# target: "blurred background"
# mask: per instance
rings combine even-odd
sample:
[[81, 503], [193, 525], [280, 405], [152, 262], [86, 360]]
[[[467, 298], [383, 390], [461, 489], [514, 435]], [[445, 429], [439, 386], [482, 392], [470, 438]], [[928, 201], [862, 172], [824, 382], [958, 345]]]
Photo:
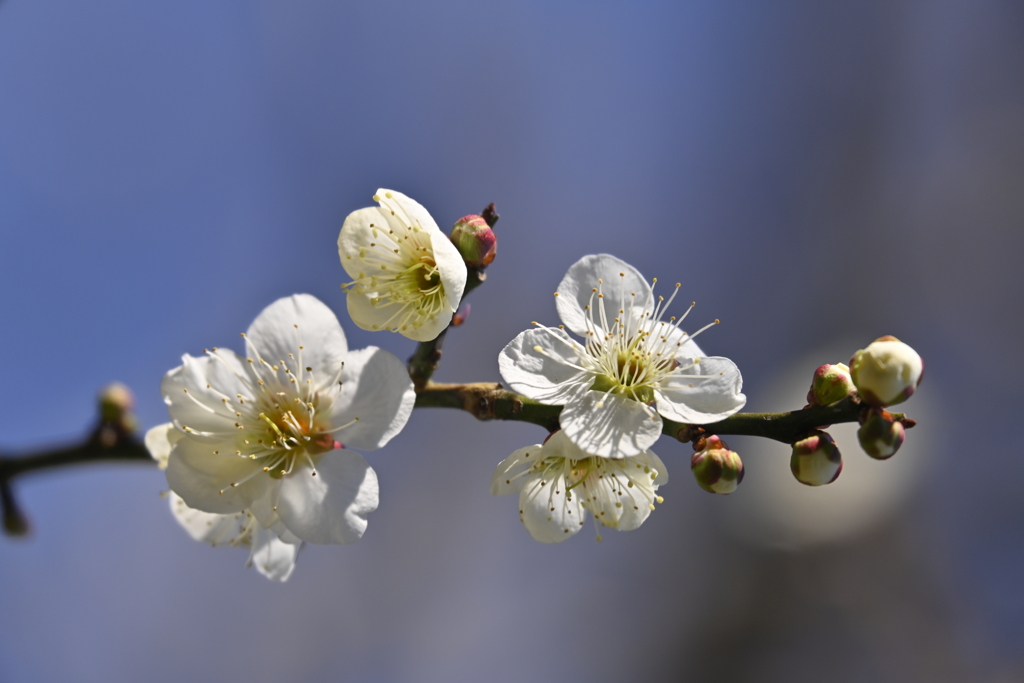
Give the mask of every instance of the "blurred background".
[[791, 480], [787, 446], [759, 440], [729, 439], [746, 463], [746, 481], [732, 497], [709, 496], [691, 480], [688, 448], [664, 438], [655, 448], [671, 470], [664, 503], [640, 530], [595, 541], [589, 528], [558, 547], [536, 544], [517, 521], [516, 501], [487, 494], [492, 468], [513, 450], [544, 438], [539, 427], [477, 422], [461, 411], [416, 410], [404, 433], [369, 458], [381, 478], [381, 505], [358, 545], [305, 548], [290, 582], [279, 586], [244, 568], [244, 550], [210, 548], [190, 540], [167, 511], [162, 473], [143, 464], [92, 466], [28, 475], [14, 484], [35, 531], [28, 539], [0, 538], [0, 682], [13, 681], [676, 681], [1024, 681], [1024, 459], [1020, 455], [1024, 268], [1024, 4], [1008, 1], [586, 3], [105, 1], [2, 0], [0, 12], [0, 357], [6, 358], [0, 405], [0, 447], [11, 452], [77, 438], [92, 424], [96, 390], [113, 379], [133, 387], [143, 428], [167, 421], [158, 381], [187, 352], [234, 344], [256, 314], [277, 297], [309, 291], [339, 312], [353, 347], [378, 344], [406, 359], [414, 345], [400, 336], [361, 332], [346, 318], [335, 239], [343, 219], [383, 185], [421, 201], [443, 228], [494, 201], [500, 213], [498, 256], [464, 326], [449, 334], [439, 381], [496, 381], [498, 350], [533, 320], [557, 322], [551, 295], [568, 266], [585, 253], [613, 252], [648, 276], [681, 283], [696, 322], [724, 321], [701, 338], [704, 349], [740, 364], [751, 411], [799, 408], [815, 366], [840, 361], [882, 334], [896, 334], [927, 359], [926, 381], [904, 409], [921, 422], [895, 459], [876, 463], [859, 451], [851, 428], [835, 429], [847, 466], [836, 484], [813, 491]]

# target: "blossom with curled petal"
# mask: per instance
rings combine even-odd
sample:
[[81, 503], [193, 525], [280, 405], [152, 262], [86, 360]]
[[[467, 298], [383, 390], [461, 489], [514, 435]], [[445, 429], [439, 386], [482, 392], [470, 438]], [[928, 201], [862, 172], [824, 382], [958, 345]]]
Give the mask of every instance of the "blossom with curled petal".
[[[680, 327], [693, 305], [680, 316], [663, 319], [680, 285], [665, 302], [634, 267], [606, 254], [584, 256], [571, 267], [556, 291], [556, 307], [564, 324], [554, 328], [539, 325], [518, 335], [499, 355], [500, 373], [513, 390], [544, 404], [565, 406], [558, 417], [565, 435], [582, 450], [601, 457], [620, 458], [640, 454], [656, 441], [662, 430], [662, 417], [689, 425], [717, 422], [740, 410], [745, 403], [740, 372], [733, 362], [723, 357], [706, 357], [692, 339], [712, 325], [688, 335]], [[583, 338], [577, 342], [564, 328]]]
[[647, 518], [657, 502], [664, 502], [656, 493], [657, 489], [668, 480], [667, 470], [657, 454], [646, 450], [634, 456], [616, 460], [597, 456], [582, 450], [570, 441], [562, 429], [552, 434], [545, 442], [517, 450], [499, 464], [492, 478], [491, 491], [493, 495], [519, 494], [520, 518], [533, 539], [546, 543], [558, 543], [573, 535], [584, 526], [588, 515], [592, 516], [595, 524], [626, 531], [638, 528]]
[[399, 192], [381, 188], [373, 198], [380, 206], [361, 209], [350, 214], [345, 220], [338, 238], [339, 253], [342, 265], [352, 281], [345, 284], [348, 312], [357, 326], [369, 330], [390, 330], [417, 341], [433, 340], [447, 327], [458, 307], [467, 281], [467, 267], [457, 249], [420, 204]]
[[346, 447], [369, 450], [383, 446], [402, 429], [411, 413], [415, 395], [404, 364], [392, 354], [375, 347], [350, 351], [340, 324], [329, 308], [311, 295], [295, 295], [275, 302], [262, 311], [245, 334], [246, 356], [215, 347], [199, 359], [185, 354], [182, 365], [167, 372], [160, 387], [174, 426], [183, 435], [172, 444], [166, 473], [169, 486], [190, 507], [207, 513], [232, 514], [248, 509], [264, 529], [287, 531], [297, 539], [316, 544], [346, 544], [360, 539], [367, 525], [366, 516], [378, 506], [377, 477], [362, 455]]
[[[302, 542], [285, 529], [281, 529], [282, 537], [272, 530], [264, 529], [249, 510], [245, 510], [231, 514], [208, 513], [189, 507], [180, 496], [172, 491], [168, 495], [171, 512], [177, 521], [193, 539], [214, 546], [248, 547], [250, 552], [247, 566], [254, 566], [264, 577], [284, 583], [291, 576]], [[173, 444], [183, 436], [170, 422], [150, 429], [145, 436], [145, 443], [151, 455], [157, 462], [160, 469], [166, 469], [169, 455]]]

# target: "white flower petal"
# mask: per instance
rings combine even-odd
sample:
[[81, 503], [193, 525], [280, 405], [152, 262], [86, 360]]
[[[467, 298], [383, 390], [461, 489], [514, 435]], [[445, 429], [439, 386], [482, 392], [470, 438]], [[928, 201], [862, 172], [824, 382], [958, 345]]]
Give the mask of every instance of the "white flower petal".
[[317, 465], [317, 476], [312, 476], [310, 469], [303, 467], [284, 477], [281, 483], [277, 511], [285, 525], [298, 537], [313, 544], [348, 544], [359, 540], [367, 526], [366, 515], [376, 509], [378, 504], [378, 484], [376, 474], [360, 454], [347, 450], [337, 450], [325, 454]]
[[653, 310], [650, 285], [635, 268], [615, 257], [607, 254], [586, 255], [571, 266], [557, 289], [556, 306], [561, 319], [568, 329], [584, 338], [593, 328], [585, 307], [594, 302], [594, 320], [601, 325], [597, 307], [599, 300], [592, 290], [600, 286], [598, 280], [604, 280], [601, 286], [606, 311], [611, 314], [608, 319], [614, 318], [620, 308], [624, 310], [634, 309]]
[[288, 529], [281, 520], [277, 512], [277, 505], [279, 496], [281, 480], [277, 478], [268, 488], [267, 492], [260, 498], [254, 501], [249, 510], [254, 515], [260, 526], [271, 531], [284, 542], [290, 544], [301, 544], [302, 540]]
[[653, 410], [636, 401], [619, 395], [591, 390], [586, 392], [581, 398], [566, 404], [559, 417], [560, 424], [567, 437], [582, 450], [594, 456], [616, 459], [636, 455], [650, 447], [660, 436], [662, 429], [662, 421]]
[[313, 367], [314, 377], [328, 382], [337, 372], [348, 348], [345, 335], [337, 318], [330, 308], [313, 296], [306, 294], [298, 294], [279, 299], [265, 308], [250, 326], [246, 334], [253, 349], [246, 352], [253, 355], [257, 354], [272, 365], [283, 361], [298, 376], [306, 367]]
[[434, 259], [439, 271], [451, 314], [457, 311], [463, 295], [468, 277], [468, 272], [463, 257], [447, 235], [438, 230], [430, 235]]
[[145, 433], [144, 442], [152, 458], [157, 462], [159, 469], [166, 470], [169, 456], [174, 444], [183, 437], [184, 433], [176, 429], [172, 423], [166, 423], [152, 428]]
[[642, 458], [641, 462], [657, 472], [657, 477], [653, 480], [655, 485], [659, 486], [667, 484], [669, 479], [667, 468], [663, 461], [652, 451], [649, 450], [637, 457]]
[[[668, 376], [655, 391], [656, 407], [659, 413], [667, 419], [688, 424], [706, 424], [721, 420], [737, 412], [745, 405], [746, 397], [741, 393], [742, 377], [736, 365], [730, 359], [719, 357], [706, 357], [693, 367], [686, 369], [687, 362], [677, 371]], [[705, 379], [688, 378], [688, 375], [711, 375]]]
[[522, 520], [527, 530], [535, 540], [545, 543], [557, 543], [565, 540], [579, 531], [585, 520], [585, 511], [581, 504], [582, 500], [578, 490], [566, 491], [565, 470], [568, 466], [565, 461], [557, 461], [560, 465], [549, 472], [542, 471], [532, 472], [525, 476], [519, 499]]
[[[450, 325], [454, 311], [446, 309], [437, 314], [432, 317], [423, 319], [421, 324], [417, 327], [411, 326], [399, 329], [398, 332], [411, 340], [420, 342], [433, 340]], [[390, 309], [397, 310], [393, 305], [385, 307]], [[442, 282], [445, 278], [442, 273]]]
[[204, 512], [188, 506], [184, 500], [172, 491], [169, 495], [169, 506], [175, 518], [194, 540], [216, 546], [224, 544], [236, 545], [244, 540], [248, 525], [251, 520], [248, 512], [243, 511], [226, 514]]
[[[640, 455], [617, 462], [634, 483], [631, 487], [627, 485], [622, 496], [618, 496], [622, 507], [618, 509], [618, 523], [616, 528], [622, 532], [637, 529], [648, 517], [656, 498], [655, 490], [667, 480], [667, 471], [660, 458], [651, 451], [646, 451]], [[652, 479], [651, 475], [656, 473], [656, 478]]]
[[543, 459], [543, 447], [540, 443], [534, 445], [519, 449], [514, 452], [498, 465], [492, 477], [490, 491], [492, 495], [502, 496], [520, 492], [526, 479], [524, 473]]
[[350, 352], [346, 357], [340, 394], [331, 407], [331, 423], [336, 427], [358, 420], [349, 426], [334, 433], [336, 440], [350, 447], [372, 451], [383, 446], [404, 427], [412, 412], [415, 401], [415, 392], [405, 365], [390, 352], [372, 346]]
[[570, 440], [563, 430], [556, 430], [549, 437], [543, 445], [543, 458], [549, 458], [556, 457], [563, 458], [567, 458], [571, 460], [582, 460], [591, 457], [591, 453], [586, 452]]
[[252, 532], [250, 562], [257, 570], [261, 574], [271, 580], [282, 582], [287, 581], [294, 569], [300, 545], [285, 542], [270, 530], [263, 529], [257, 525]]
[[346, 294], [346, 302], [348, 313], [357, 326], [367, 331], [380, 331], [384, 329], [390, 329], [389, 322], [402, 308], [402, 304], [396, 303], [379, 304], [375, 306], [371, 303], [371, 295], [358, 292], [354, 289], [349, 289]]
[[214, 446], [189, 438], [183, 438], [175, 444], [169, 456], [166, 474], [169, 487], [183, 498], [188, 506], [204, 511], [225, 514], [239, 511], [250, 507], [252, 502], [265, 494], [271, 480], [262, 470], [261, 462], [223, 453], [213, 455]]
[[238, 393], [249, 394], [249, 387], [245, 380], [247, 371], [244, 362], [231, 350], [219, 349], [213, 352], [217, 357], [211, 356], [196, 358], [186, 354], [182, 359], [183, 364], [169, 371], [163, 378], [160, 389], [172, 420], [179, 429], [190, 428], [195, 438], [210, 440], [222, 440], [234, 437], [233, 426], [235, 419], [233, 408], [225, 405], [222, 398], [233, 399]]
[[[549, 405], [562, 405], [579, 396], [593, 384], [593, 377], [579, 369], [579, 360], [573, 348], [579, 345], [562, 330], [554, 328], [538, 329], [525, 330], [509, 343], [499, 354], [499, 365], [500, 373], [511, 389], [527, 397]], [[535, 351], [539, 345], [543, 352]]]
[[428, 231], [440, 231], [439, 227], [426, 209], [416, 201], [400, 192], [379, 187], [374, 199], [380, 203], [383, 213], [393, 212], [400, 221], [408, 225], [417, 226]]
[[286, 529], [281, 523], [276, 510], [282, 478], [272, 478], [262, 495], [251, 502], [249, 509], [262, 527], [276, 530], [281, 536], [281, 530]]
[[374, 229], [390, 229], [386, 215], [379, 207], [368, 207], [351, 212], [346, 218], [339, 234], [338, 243], [340, 261], [347, 274], [354, 279], [362, 278], [367, 267], [361, 258], [361, 251], [375, 239]]
[[629, 488], [627, 478], [622, 475], [622, 464], [633, 465], [634, 456], [621, 462], [607, 459], [597, 459], [593, 461], [600, 466], [596, 473], [589, 476], [583, 493], [587, 496], [584, 502], [588, 510], [602, 526], [619, 529], [619, 522], [627, 507], [631, 510], [635, 507], [646, 507], [649, 513], [649, 506], [653, 496], [648, 501], [643, 494], [643, 490], [637, 487]]

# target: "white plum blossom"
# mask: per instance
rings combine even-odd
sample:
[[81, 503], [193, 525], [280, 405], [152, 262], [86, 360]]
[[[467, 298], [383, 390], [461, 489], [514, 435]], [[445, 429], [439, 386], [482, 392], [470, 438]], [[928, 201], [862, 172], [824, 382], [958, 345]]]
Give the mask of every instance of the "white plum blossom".
[[[641, 454], [656, 441], [662, 430], [662, 417], [689, 425], [717, 422], [740, 410], [745, 403], [740, 372], [733, 362], [723, 357], [706, 357], [692, 339], [712, 325], [689, 334], [679, 328], [693, 304], [680, 316], [663, 319], [679, 288], [679, 283], [667, 301], [658, 295], [635, 268], [608, 254], [584, 256], [570, 268], [555, 293], [557, 310], [564, 324], [556, 328], [539, 325], [520, 334], [504, 348], [499, 357], [500, 373], [513, 390], [546, 405], [563, 405], [559, 420], [565, 435], [582, 450], [601, 457], [620, 458]], [[566, 332], [566, 328], [583, 339], [578, 342]]]
[[[282, 582], [287, 581], [294, 569], [302, 541], [282, 528], [283, 537], [261, 526], [249, 510], [228, 514], [208, 513], [189, 507], [180, 496], [172, 491], [168, 495], [171, 511], [176, 520], [194, 540], [206, 543], [214, 547], [224, 546], [249, 548], [250, 554], [247, 566], [254, 566], [264, 576], [272, 580]], [[173, 444], [185, 435], [170, 423], [151, 428], [145, 436], [145, 443], [151, 455], [157, 462], [160, 469], [166, 469], [169, 455]]]
[[668, 480], [667, 470], [658, 456], [651, 451], [644, 451], [635, 456], [617, 460], [595, 456], [582, 450], [570, 441], [563, 431], [559, 430], [552, 434], [544, 444], [537, 444], [517, 450], [499, 464], [492, 478], [491, 491], [493, 495], [519, 494], [519, 517], [533, 538], [543, 543], [558, 543], [577, 533], [584, 525], [588, 515], [592, 515], [596, 524], [625, 531], [637, 529], [647, 518], [657, 503], [664, 501], [655, 491]]
[[263, 528], [273, 530], [286, 541], [294, 538], [316, 544], [347, 544], [360, 539], [367, 525], [366, 516], [378, 506], [377, 476], [361, 454], [348, 448], [371, 450], [381, 447], [401, 430], [411, 413], [415, 395], [404, 364], [392, 354], [375, 347], [349, 351], [341, 325], [331, 310], [312, 295], [295, 295], [275, 302], [262, 311], [245, 334], [246, 356], [214, 347], [203, 357], [183, 356], [183, 364], [166, 373], [160, 388], [174, 426], [183, 435], [172, 443], [166, 473], [169, 486], [193, 509], [225, 515], [249, 510]]
[[467, 280], [467, 267], [457, 249], [420, 204], [401, 193], [381, 188], [373, 198], [381, 205], [353, 211], [345, 220], [338, 238], [339, 255], [345, 271], [354, 280], [345, 284], [348, 312], [357, 326], [369, 330], [390, 330], [417, 341], [433, 340], [447, 327], [461, 300]]

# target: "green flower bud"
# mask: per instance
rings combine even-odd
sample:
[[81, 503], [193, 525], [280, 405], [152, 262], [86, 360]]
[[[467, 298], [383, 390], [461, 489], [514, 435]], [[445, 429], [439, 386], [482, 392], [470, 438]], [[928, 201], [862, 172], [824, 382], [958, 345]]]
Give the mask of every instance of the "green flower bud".
[[796, 479], [805, 485], [814, 486], [829, 484], [837, 479], [842, 470], [843, 464], [839, 450], [831, 436], [824, 432], [816, 431], [805, 438], [793, 444], [791, 460], [791, 470]]
[[874, 459], [884, 460], [895, 454], [905, 440], [905, 427], [899, 420], [895, 420], [891, 414], [886, 411], [878, 409], [873, 409], [867, 412], [858, 431], [858, 439], [863, 450]]
[[811, 387], [807, 395], [807, 401], [810, 406], [826, 405], [842, 399], [857, 391], [853, 382], [847, 365], [840, 363], [838, 364], [826, 364], [819, 367], [814, 374]]
[[850, 366], [851, 377], [863, 400], [870, 405], [881, 407], [893, 405], [903, 402], [913, 394], [923, 375], [923, 360], [911, 347], [892, 336], [883, 336], [864, 349], [857, 351], [851, 359]]
[[496, 236], [492, 229], [484, 218], [478, 215], [467, 215], [457, 221], [452, 230], [450, 236], [452, 241], [462, 256], [467, 266], [481, 268], [491, 263], [496, 256]]
[[736, 490], [744, 475], [743, 463], [737, 453], [728, 449], [727, 445], [717, 436], [711, 436], [698, 443], [705, 446], [693, 454], [691, 461], [691, 468], [699, 486], [709, 492], [720, 494], [729, 494]]

